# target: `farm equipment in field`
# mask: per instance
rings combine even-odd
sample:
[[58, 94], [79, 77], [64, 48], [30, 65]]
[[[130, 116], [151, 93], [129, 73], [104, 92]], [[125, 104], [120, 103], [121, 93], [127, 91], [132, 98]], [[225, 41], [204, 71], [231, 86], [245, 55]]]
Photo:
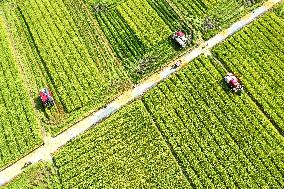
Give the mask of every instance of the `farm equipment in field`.
[[244, 86], [240, 84], [239, 80], [238, 79], [234, 74], [230, 73], [228, 73], [225, 77], [224, 79], [227, 84], [235, 93], [239, 93], [243, 92], [244, 88]]
[[187, 44], [188, 39], [187, 38], [185, 33], [181, 31], [178, 31], [174, 33], [172, 37], [173, 40], [177, 43], [183, 48], [185, 48]]
[[40, 97], [42, 104], [44, 108], [53, 106], [55, 104], [54, 101], [54, 100], [51, 93], [47, 88], [44, 88], [40, 90]]

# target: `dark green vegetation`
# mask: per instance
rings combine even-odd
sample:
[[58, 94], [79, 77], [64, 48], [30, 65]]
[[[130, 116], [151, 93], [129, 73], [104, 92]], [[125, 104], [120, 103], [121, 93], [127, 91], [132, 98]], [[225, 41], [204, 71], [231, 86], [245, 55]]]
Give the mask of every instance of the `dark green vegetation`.
[[33, 188], [42, 189], [57, 189], [61, 188], [60, 180], [58, 178], [55, 170], [51, 164], [42, 162], [37, 163], [37, 164], [27, 167], [21, 175], [17, 177], [11, 182], [8, 184], [4, 186], [0, 187], [2, 189], [35, 189]]
[[276, 14], [284, 19], [284, 3], [280, 4], [275, 10], [275, 12]]
[[41, 136], [38, 122], [28, 94], [24, 85], [22, 82], [21, 74], [19, 72], [19, 66], [16, 62], [15, 57], [13, 57], [13, 46], [9, 42], [9, 35], [6, 31], [6, 25], [5, 27], [6, 20], [2, 17], [0, 17], [0, 169], [9, 164], [33, 150], [42, 144]]
[[57, 153], [54, 156], [56, 166], [59, 168], [59, 172], [64, 188], [179, 188], [183, 187], [186, 188], [188, 184], [173, 156], [160, 135], [151, 118], [141, 101], [137, 101], [123, 109], [95, 128], [84, 134], [70, 143]]

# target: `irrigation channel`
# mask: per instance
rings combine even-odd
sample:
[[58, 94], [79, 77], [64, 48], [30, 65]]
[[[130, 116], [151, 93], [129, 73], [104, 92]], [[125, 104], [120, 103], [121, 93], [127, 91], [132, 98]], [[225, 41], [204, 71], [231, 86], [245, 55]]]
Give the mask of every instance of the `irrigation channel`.
[[0, 185], [3, 185], [11, 180], [18, 175], [22, 173], [24, 165], [28, 163], [35, 163], [42, 160], [45, 161], [52, 161], [52, 154], [69, 141], [91, 128], [101, 121], [117, 111], [130, 102], [142, 96], [146, 92], [165, 79], [176, 72], [194, 59], [203, 54], [208, 54], [212, 48], [250, 23], [269, 10], [278, 3], [279, 3], [283, 0], [269, 0], [262, 5], [233, 24], [227, 29], [221, 32], [177, 60], [181, 60], [181, 65], [178, 67], [173, 69], [173, 65], [176, 61], [170, 63], [163, 69], [159, 72], [154, 74], [133, 89], [127, 91], [105, 107], [85, 118], [62, 133], [55, 137], [46, 137], [44, 140], [44, 145], [29, 154], [8, 167], [4, 169], [0, 172]]

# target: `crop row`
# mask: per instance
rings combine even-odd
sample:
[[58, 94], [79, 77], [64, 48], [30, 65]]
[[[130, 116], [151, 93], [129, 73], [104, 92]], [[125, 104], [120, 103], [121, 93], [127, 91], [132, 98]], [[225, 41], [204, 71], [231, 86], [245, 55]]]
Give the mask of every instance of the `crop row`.
[[[283, 155], [282, 153], [284, 145], [283, 141], [267, 118], [259, 112], [257, 107], [246, 94], [240, 97], [226, 92], [226, 87], [222, 83], [225, 72], [216, 62], [202, 58], [192, 62], [187, 69], [156, 87], [146, 95], [143, 101], [156, 123], [167, 142], [172, 146], [180, 163], [185, 169], [190, 178], [191, 185], [197, 188], [233, 188], [237, 187], [244, 188], [248, 188], [279, 187], [283, 185]], [[215, 68], [212, 64], [216, 64]]]
[[38, 123], [36, 119], [35, 113], [30, 102], [29, 97], [23, 84], [19, 74], [19, 67], [17, 67], [15, 60], [16, 57], [12, 55], [12, 47], [8, 41], [8, 29], [5, 23], [5, 17], [1, 14], [0, 21], [0, 169], [31, 151], [40, 145], [42, 142]]
[[247, 89], [254, 99], [259, 103], [261, 107], [266, 113], [281, 129], [283, 132], [284, 118], [283, 110], [284, 112], [284, 84], [283, 79], [284, 71], [284, 48], [282, 44], [284, 35], [283, 29], [284, 25], [284, 20], [278, 17], [274, 13], [270, 13], [256, 21], [254, 24], [246, 28], [232, 37], [223, 44], [217, 47], [214, 51], [216, 55], [227, 67], [238, 75], [240, 75]]
[[133, 56], [137, 58], [142, 57], [145, 52], [145, 48], [143, 44], [140, 39], [136, 36], [134, 32], [127, 24], [127, 23], [116, 9], [103, 13], [98, 13], [95, 15], [101, 27], [111, 44], [119, 58], [122, 60]]
[[95, 128], [73, 141], [56, 153], [54, 159], [60, 175], [64, 188], [99, 188], [103, 187], [108, 188], [123, 188], [127, 187], [132, 188], [149, 188], [186, 187], [188, 183], [178, 167], [173, 157], [155, 127], [151, 118], [141, 101], [137, 101], [123, 109], [112, 117]]

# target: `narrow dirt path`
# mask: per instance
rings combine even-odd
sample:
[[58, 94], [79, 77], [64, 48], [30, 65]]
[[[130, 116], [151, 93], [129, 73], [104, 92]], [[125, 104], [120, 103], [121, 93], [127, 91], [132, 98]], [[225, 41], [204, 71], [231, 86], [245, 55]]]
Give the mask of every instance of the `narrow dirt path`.
[[0, 186], [8, 182], [18, 175], [23, 171], [22, 168], [25, 164], [29, 162], [34, 163], [40, 161], [40, 160], [49, 161], [51, 160], [51, 155], [68, 142], [94, 126], [95, 125], [123, 107], [135, 99], [140, 97], [146, 92], [165, 79], [176, 72], [183, 67], [187, 65], [191, 61], [197, 57], [203, 54], [207, 54], [210, 50], [212, 48], [227, 38], [241, 29], [266, 12], [278, 3], [284, 0], [269, 0], [260, 7], [245, 16], [239, 21], [235, 23], [229, 28], [218, 34], [191, 51], [179, 59], [183, 63], [177, 68], [173, 69], [172, 66], [176, 62], [172, 62], [162, 70], [159, 72], [154, 74], [133, 89], [127, 91], [120, 96], [115, 100], [109, 104], [104, 108], [94, 113], [80, 122], [74, 125], [70, 128], [64, 132], [57, 136], [53, 138], [50, 137], [45, 139], [45, 144], [31, 153], [5, 169], [0, 172]]

